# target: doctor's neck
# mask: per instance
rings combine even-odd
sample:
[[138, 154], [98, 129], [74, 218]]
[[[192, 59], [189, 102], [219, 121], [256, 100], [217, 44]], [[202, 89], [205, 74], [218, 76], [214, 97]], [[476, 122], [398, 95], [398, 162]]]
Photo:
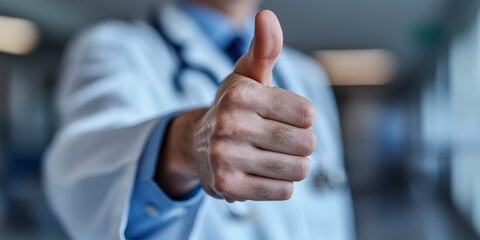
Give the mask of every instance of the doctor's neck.
[[208, 6], [222, 13], [228, 17], [236, 24], [242, 24], [246, 22], [250, 18], [253, 13], [258, 7], [260, 0], [192, 0], [194, 2]]

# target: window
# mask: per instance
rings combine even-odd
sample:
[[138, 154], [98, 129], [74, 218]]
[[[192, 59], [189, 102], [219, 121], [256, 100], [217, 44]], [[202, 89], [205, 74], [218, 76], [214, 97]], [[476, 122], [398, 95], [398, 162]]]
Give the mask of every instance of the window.
[[478, 233], [480, 233], [480, 18], [477, 17], [475, 24], [466, 32], [459, 36], [453, 43], [450, 51], [449, 66], [449, 72], [450, 92], [451, 96], [450, 103], [451, 108], [450, 123], [452, 155], [451, 164], [451, 175], [452, 197], [454, 202], [464, 217], [472, 222]]

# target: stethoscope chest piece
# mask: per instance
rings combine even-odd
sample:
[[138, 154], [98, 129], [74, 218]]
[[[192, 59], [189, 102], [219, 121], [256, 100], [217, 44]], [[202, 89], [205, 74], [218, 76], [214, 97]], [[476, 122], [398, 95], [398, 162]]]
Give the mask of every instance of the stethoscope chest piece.
[[252, 206], [247, 206], [246, 203], [239, 202], [233, 203], [229, 203], [225, 202], [228, 213], [229, 214], [231, 218], [242, 221], [256, 221], [260, 216], [260, 212], [255, 208], [250, 207]]
[[319, 169], [314, 173], [313, 180], [313, 185], [315, 189], [322, 190], [331, 190], [344, 188], [348, 186], [348, 181], [346, 176], [344, 172], [340, 171], [337, 171], [333, 170], [327, 171], [324, 169]]

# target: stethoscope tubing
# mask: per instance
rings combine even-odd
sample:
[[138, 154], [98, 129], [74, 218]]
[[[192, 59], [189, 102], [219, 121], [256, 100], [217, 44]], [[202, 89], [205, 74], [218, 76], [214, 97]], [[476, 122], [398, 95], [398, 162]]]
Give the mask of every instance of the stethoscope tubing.
[[[212, 71], [202, 66], [195, 65], [188, 62], [188, 61], [184, 56], [185, 47], [178, 43], [177, 43], [170, 38], [161, 25], [161, 23], [158, 18], [153, 14], [149, 19], [149, 23], [156, 31], [159, 36], [167, 45], [171, 49], [173, 54], [175, 55], [178, 62], [177, 67], [172, 77], [174, 85], [175, 90], [180, 93], [184, 93], [185, 89], [182, 83], [182, 75], [189, 70], [198, 72], [204, 74], [209, 79], [211, 83], [217, 86], [220, 85], [221, 81], [222, 80], [218, 79]], [[276, 66], [273, 71], [273, 78], [276, 83], [280, 88], [287, 89], [286, 83], [279, 72]]]

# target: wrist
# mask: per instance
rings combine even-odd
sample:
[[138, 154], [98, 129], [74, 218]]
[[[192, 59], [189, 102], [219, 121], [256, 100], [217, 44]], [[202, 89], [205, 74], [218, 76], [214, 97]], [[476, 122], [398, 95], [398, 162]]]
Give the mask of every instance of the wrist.
[[199, 109], [182, 113], [171, 121], [166, 131], [157, 162], [157, 167], [155, 176], [155, 180], [166, 194], [175, 199], [181, 198], [194, 189], [199, 183], [198, 177], [193, 162], [195, 161], [192, 152], [192, 144], [194, 135], [198, 124], [206, 110]]

